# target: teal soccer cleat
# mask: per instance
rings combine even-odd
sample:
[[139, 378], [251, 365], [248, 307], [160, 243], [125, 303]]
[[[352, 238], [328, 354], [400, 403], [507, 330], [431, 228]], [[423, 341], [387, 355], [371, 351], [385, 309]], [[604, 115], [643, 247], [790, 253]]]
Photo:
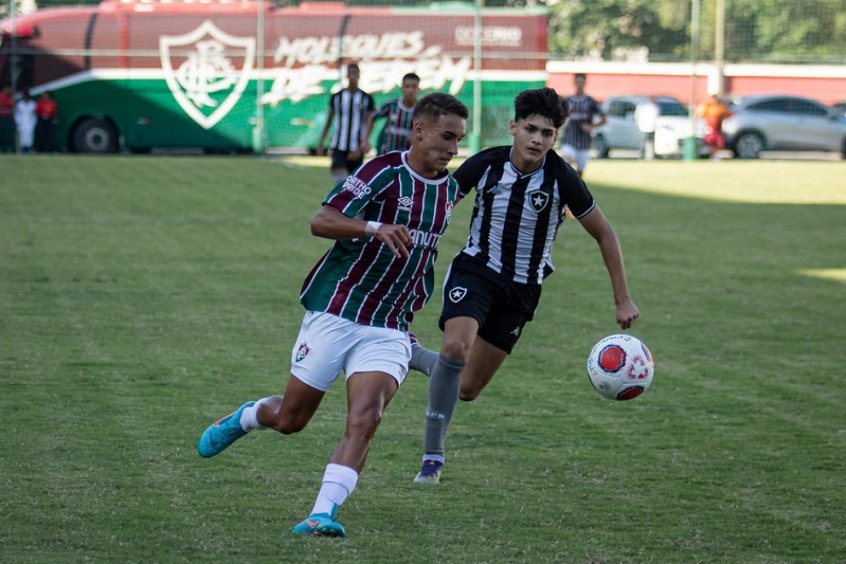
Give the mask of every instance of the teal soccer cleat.
[[292, 533], [300, 535], [306, 535], [336, 537], [345, 537], [345, 530], [343, 526], [335, 520], [337, 516], [337, 505], [333, 510], [331, 514], [321, 513], [313, 514], [292, 528]]
[[243, 430], [240, 425], [240, 419], [244, 409], [255, 404], [255, 401], [244, 403], [237, 411], [215, 422], [206, 429], [201, 436], [198, 445], [198, 451], [201, 457], [208, 458], [217, 455], [231, 445], [233, 442], [247, 434], [248, 431]]

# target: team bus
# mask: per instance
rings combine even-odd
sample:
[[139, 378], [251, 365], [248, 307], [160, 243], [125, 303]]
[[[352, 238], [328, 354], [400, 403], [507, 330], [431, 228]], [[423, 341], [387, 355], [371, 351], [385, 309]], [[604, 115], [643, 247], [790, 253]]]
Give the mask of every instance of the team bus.
[[[472, 5], [451, 3], [412, 8], [348, 6], [332, 2], [305, 2], [295, 7], [275, 7], [269, 2], [212, 0], [207, 2], [108, 0], [95, 6], [77, 6], [46, 9], [3, 22], [0, 38], [0, 83], [28, 90], [35, 96], [48, 89], [57, 101], [60, 110], [55, 143], [67, 151], [87, 153], [146, 152], [154, 148], [198, 147], [210, 151], [244, 151], [267, 147], [314, 148], [327, 113], [329, 93], [342, 87], [345, 65], [354, 61], [361, 67], [361, 88], [373, 94], [377, 104], [391, 96], [398, 96], [401, 77], [411, 71], [421, 76], [421, 89], [451, 92], [471, 107], [476, 78], [481, 86], [481, 144], [508, 142], [507, 124], [515, 94], [523, 89], [547, 84], [547, 12], [542, 9], [483, 9], [478, 27]], [[473, 51], [479, 37], [480, 51]]]

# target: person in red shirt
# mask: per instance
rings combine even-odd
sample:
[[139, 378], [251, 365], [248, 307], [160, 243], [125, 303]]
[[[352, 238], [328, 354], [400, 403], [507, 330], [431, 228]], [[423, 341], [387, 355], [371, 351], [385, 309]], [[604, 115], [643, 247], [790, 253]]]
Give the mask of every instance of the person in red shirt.
[[52, 97], [49, 91], [44, 91], [38, 99], [36, 107], [37, 122], [36, 129], [36, 152], [51, 152], [55, 149], [53, 139], [57, 113], [57, 103]]
[[15, 134], [16, 128], [13, 115], [14, 109], [14, 100], [10, 86], [5, 86], [0, 93], [0, 153], [15, 152]]

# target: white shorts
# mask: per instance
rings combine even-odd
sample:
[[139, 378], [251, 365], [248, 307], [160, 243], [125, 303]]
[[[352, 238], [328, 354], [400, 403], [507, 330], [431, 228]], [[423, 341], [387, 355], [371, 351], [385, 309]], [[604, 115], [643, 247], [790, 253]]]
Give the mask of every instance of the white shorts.
[[567, 162], [575, 163], [577, 171], [583, 171], [590, 157], [590, 149], [578, 149], [569, 144], [564, 144], [561, 149], [561, 155]]
[[346, 378], [357, 372], [383, 372], [389, 374], [401, 385], [406, 375], [411, 355], [411, 348], [408, 334], [401, 330], [361, 325], [329, 313], [307, 311], [303, 319], [300, 331], [292, 351], [291, 362], [291, 374], [308, 385], [322, 391], [327, 391], [343, 370]]

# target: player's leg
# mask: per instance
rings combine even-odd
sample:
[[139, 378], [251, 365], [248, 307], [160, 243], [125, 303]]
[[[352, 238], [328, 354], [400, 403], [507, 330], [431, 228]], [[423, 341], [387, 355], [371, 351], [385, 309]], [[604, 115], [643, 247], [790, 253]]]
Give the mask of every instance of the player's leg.
[[410, 354], [410, 345], [406, 334], [397, 330], [361, 326], [351, 323], [348, 329], [351, 338], [358, 343], [348, 354], [344, 369], [347, 377], [347, 398], [348, 410], [346, 430], [326, 467], [320, 489], [310, 516], [293, 528], [292, 532], [299, 534], [333, 536], [345, 536], [344, 527], [336, 521], [338, 509], [355, 489], [358, 477], [364, 466], [372, 441], [385, 409], [407, 374], [407, 367]]
[[343, 181], [348, 175], [347, 168], [347, 159], [348, 151], [333, 149], [331, 155], [330, 171], [332, 175], [334, 184], [337, 184]]
[[459, 397], [463, 401], [473, 401], [491, 380], [494, 375], [508, 356], [507, 352], [493, 345], [480, 336], [477, 336], [465, 368], [462, 372]]

